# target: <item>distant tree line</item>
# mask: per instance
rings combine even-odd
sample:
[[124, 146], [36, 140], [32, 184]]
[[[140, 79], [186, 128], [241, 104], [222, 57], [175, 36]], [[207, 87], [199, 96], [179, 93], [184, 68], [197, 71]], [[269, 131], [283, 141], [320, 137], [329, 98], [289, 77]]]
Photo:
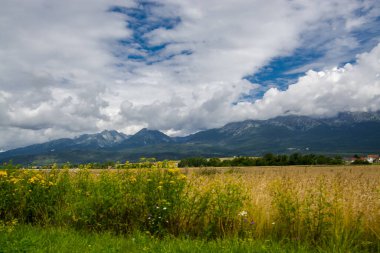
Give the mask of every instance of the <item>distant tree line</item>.
[[331, 157], [322, 155], [309, 154], [303, 155], [299, 153], [295, 153], [290, 155], [275, 155], [270, 153], [265, 155], [262, 157], [255, 158], [247, 157], [236, 157], [232, 159], [226, 159], [222, 160], [218, 158], [212, 158], [208, 159], [200, 157], [196, 157], [183, 159], [179, 162], [178, 167], [223, 167], [246, 166], [275, 166], [298, 165], [337, 165], [343, 163], [342, 157], [338, 156]]

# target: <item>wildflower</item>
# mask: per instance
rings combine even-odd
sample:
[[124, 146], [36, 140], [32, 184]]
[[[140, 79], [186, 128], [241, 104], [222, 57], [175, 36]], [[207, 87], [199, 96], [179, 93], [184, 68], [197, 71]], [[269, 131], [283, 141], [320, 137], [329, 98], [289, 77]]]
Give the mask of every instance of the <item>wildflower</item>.
[[11, 178], [10, 181], [11, 183], [15, 184], [19, 181], [21, 180], [17, 178]]
[[178, 170], [180, 169], [174, 168], [170, 168], [169, 167], [168, 172], [174, 174], [180, 171]]
[[157, 187], [158, 190], [162, 190], [163, 187], [161, 185]]
[[186, 175], [182, 174], [177, 178], [180, 180], [186, 179], [187, 178]]
[[3, 177], [1, 176], [6, 177], [7, 177], [7, 172], [5, 171], [0, 171], [0, 177]]
[[17, 225], [18, 221], [17, 219], [12, 219], [11, 224], [13, 226]]
[[247, 211], [244, 211], [244, 210], [240, 212], [239, 213], [238, 215], [243, 217], [246, 216], [247, 216]]
[[35, 183], [34, 182], [39, 180], [40, 179], [35, 176], [32, 177], [27, 181], [31, 184]]
[[275, 222], [272, 222], [272, 225], [275, 225]]

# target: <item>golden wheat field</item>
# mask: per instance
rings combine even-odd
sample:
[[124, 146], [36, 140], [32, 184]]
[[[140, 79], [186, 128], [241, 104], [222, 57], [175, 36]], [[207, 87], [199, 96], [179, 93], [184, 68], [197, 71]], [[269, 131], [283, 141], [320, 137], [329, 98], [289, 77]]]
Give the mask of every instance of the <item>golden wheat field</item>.
[[[254, 221], [257, 234], [263, 233], [272, 226], [276, 225], [277, 219], [286, 224], [285, 228], [295, 237], [300, 236], [308, 230], [322, 230], [324, 225], [328, 226], [335, 225], [341, 230], [360, 227], [361, 232], [370, 234], [380, 241], [380, 165], [364, 166], [341, 165], [339, 166], [279, 166], [257, 167], [209, 168], [186, 168], [181, 171], [194, 179], [195, 188], [209, 187], [216, 183], [235, 181], [242, 187], [247, 195], [247, 201], [245, 201], [245, 209], [250, 220]], [[340, 228], [335, 222], [341, 219]]]

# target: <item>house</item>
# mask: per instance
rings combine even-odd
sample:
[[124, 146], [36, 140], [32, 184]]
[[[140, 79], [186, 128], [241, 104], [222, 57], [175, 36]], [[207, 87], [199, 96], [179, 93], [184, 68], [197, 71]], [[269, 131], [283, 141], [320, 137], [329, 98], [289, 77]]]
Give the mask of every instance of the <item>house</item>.
[[356, 155], [353, 157], [347, 157], [343, 159], [346, 163], [353, 163], [357, 164], [368, 163], [380, 163], [380, 156], [375, 154], [370, 154], [366, 156], [360, 156]]
[[370, 163], [378, 163], [380, 160], [379, 161], [380, 157], [379, 155], [371, 154], [369, 155], [367, 155], [366, 160]]

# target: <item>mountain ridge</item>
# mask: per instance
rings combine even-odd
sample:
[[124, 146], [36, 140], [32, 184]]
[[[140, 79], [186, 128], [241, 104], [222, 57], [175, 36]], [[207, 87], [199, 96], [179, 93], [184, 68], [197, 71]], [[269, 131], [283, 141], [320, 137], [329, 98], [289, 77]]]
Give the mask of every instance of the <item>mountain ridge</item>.
[[275, 153], [306, 152], [341, 154], [357, 152], [380, 153], [380, 111], [375, 112], [341, 113], [334, 117], [326, 118], [316, 118], [305, 116], [286, 115], [264, 120], [249, 120], [229, 123], [220, 128], [209, 129], [181, 137], [171, 137], [157, 130], [152, 130], [144, 128], [133, 135], [129, 135], [113, 130], [107, 130], [94, 134], [84, 134], [72, 139], [64, 138], [11, 150], [0, 153], [0, 162], [11, 160], [20, 163], [44, 163], [44, 161], [63, 162], [67, 161], [76, 163], [83, 162], [115, 160], [136, 160], [140, 157], [155, 157], [161, 159], [176, 159], [192, 156], [210, 156], [259, 155], [269, 152]]

